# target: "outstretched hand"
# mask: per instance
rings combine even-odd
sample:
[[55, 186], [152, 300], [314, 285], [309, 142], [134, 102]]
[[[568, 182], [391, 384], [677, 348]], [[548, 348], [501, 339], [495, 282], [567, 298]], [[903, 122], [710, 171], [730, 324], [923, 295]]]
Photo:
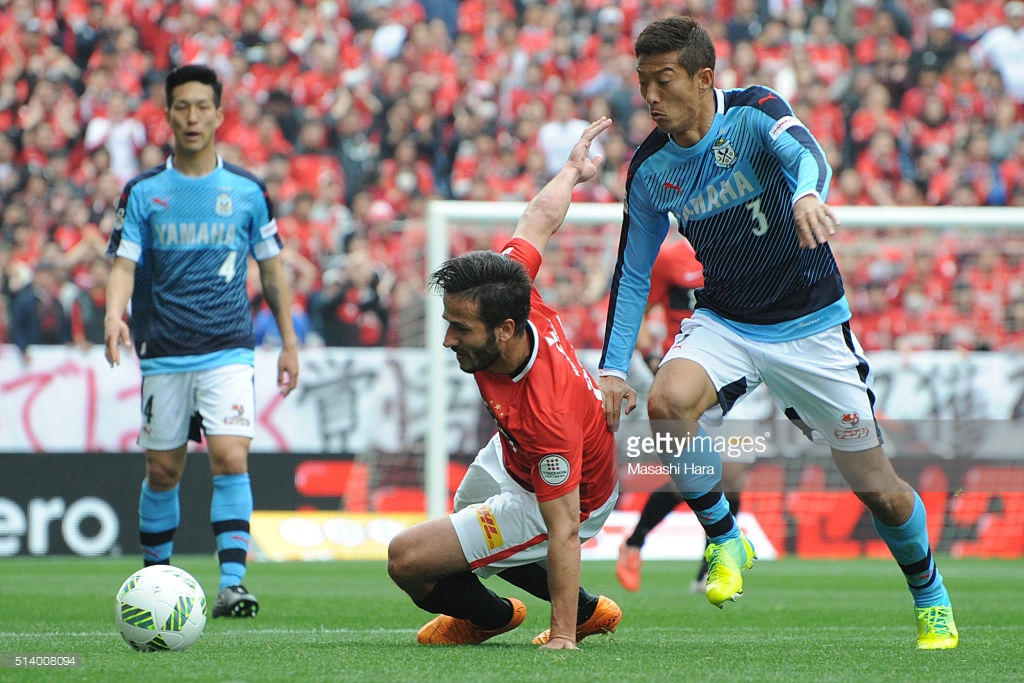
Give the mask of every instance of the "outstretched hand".
[[585, 182], [594, 177], [603, 164], [604, 158], [603, 154], [590, 157], [590, 146], [594, 139], [600, 134], [612, 126], [612, 120], [607, 117], [602, 117], [589, 125], [573, 148], [568, 159], [567, 163], [575, 167], [579, 175], [577, 183]]

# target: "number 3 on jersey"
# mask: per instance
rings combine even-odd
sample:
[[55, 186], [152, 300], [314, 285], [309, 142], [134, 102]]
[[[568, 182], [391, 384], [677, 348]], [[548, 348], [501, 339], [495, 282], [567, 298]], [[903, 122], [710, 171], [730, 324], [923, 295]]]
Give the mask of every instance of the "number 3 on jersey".
[[745, 207], [751, 214], [751, 219], [758, 224], [752, 230], [753, 235], [759, 237], [767, 233], [768, 229], [768, 223], [767, 218], [761, 209], [760, 204], [760, 196], [745, 205]]
[[218, 276], [223, 277], [226, 282], [231, 282], [235, 275], [236, 271], [236, 251], [229, 251], [226, 256], [218, 272]]

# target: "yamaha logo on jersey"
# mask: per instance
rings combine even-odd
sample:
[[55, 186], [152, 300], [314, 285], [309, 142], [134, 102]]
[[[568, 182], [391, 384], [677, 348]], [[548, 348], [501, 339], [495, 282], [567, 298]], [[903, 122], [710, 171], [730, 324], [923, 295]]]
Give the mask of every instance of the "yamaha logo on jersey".
[[215, 209], [216, 214], [220, 216], [230, 216], [233, 212], [233, 204], [230, 195], [223, 193], [217, 199]]
[[714, 143], [712, 147], [713, 158], [716, 165], [723, 168], [729, 168], [735, 164], [737, 158], [736, 154], [731, 144], [731, 142], [723, 138], [718, 138]]
[[543, 457], [538, 464], [538, 471], [543, 481], [549, 485], [556, 486], [563, 484], [569, 478], [570, 472], [570, 466], [568, 461], [565, 457], [555, 454]]

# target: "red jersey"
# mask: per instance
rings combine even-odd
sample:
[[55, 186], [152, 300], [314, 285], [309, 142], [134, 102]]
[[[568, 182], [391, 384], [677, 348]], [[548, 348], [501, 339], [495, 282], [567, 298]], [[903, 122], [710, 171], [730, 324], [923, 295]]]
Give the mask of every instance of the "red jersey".
[[695, 305], [695, 291], [703, 286], [703, 266], [697, 259], [693, 248], [687, 240], [683, 239], [661, 249], [652, 268], [650, 290], [647, 302], [652, 306], [661, 306], [664, 311], [667, 330], [662, 349], [664, 354], [673, 344], [681, 322], [692, 316]]
[[[614, 490], [618, 478], [616, 441], [607, 428], [597, 383], [583, 366], [565, 335], [556, 312], [545, 303], [535, 287], [531, 293], [530, 331], [534, 338], [532, 354], [525, 367], [514, 376], [496, 374], [485, 370], [473, 373], [488, 410], [496, 421], [502, 442], [504, 467], [511, 477], [542, 501], [559, 498], [579, 486], [581, 520], [605, 503]], [[541, 265], [541, 256], [534, 246], [522, 239], [512, 239], [501, 252], [525, 266], [533, 281]]]

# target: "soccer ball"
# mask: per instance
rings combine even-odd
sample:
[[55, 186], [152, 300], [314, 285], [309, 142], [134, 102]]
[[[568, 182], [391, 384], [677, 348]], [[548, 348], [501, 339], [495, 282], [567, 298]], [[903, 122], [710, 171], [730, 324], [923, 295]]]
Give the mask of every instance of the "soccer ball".
[[117, 592], [115, 602], [115, 619], [120, 631], [128, 645], [141, 652], [168, 650], [183, 650], [196, 641], [203, 631], [206, 620], [206, 599], [199, 582], [183, 569], [167, 565], [152, 565], [136, 572], [127, 578]]

